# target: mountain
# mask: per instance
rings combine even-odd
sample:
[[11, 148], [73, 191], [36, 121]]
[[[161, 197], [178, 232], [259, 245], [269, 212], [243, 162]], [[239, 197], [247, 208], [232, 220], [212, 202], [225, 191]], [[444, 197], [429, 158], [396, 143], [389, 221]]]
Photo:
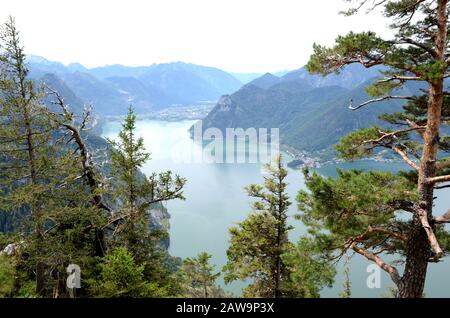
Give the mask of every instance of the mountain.
[[106, 115], [116, 115], [123, 114], [130, 101], [128, 100], [129, 95], [117, 89], [110, 83], [102, 81], [87, 73], [81, 72], [75, 72], [73, 73], [65, 73], [59, 75], [66, 84], [76, 95], [87, 103], [92, 105], [96, 113]]
[[175, 105], [189, 105], [205, 101], [216, 101], [221, 95], [233, 93], [241, 87], [242, 83], [230, 74], [219, 69], [180, 62], [169, 63], [138, 67], [131, 67], [120, 65], [112, 65], [89, 69], [78, 63], [74, 63], [67, 65], [58, 62], [54, 62], [38, 56], [30, 55], [27, 59], [31, 77], [35, 79], [44, 78], [50, 74], [59, 80], [58, 85], [64, 84], [78, 99], [93, 105], [95, 113], [102, 115], [123, 115], [131, 102], [135, 107], [137, 112], [146, 112], [158, 110]]
[[135, 77], [135, 78], [145, 73], [148, 69], [148, 67], [130, 67], [117, 64], [115, 65], [111, 65], [93, 68], [87, 71], [92, 75], [100, 79], [104, 79], [112, 77], [128, 77], [126, 78]]
[[133, 104], [136, 112], [144, 112], [150, 109], [159, 109], [161, 106], [175, 104], [177, 100], [167, 95], [159, 89], [151, 85], [147, 85], [133, 77], [126, 77], [114, 76], [112, 77], [105, 78], [105, 81], [110, 84], [122, 94], [127, 100], [127, 102]]
[[[85, 102], [80, 98], [67, 86], [63, 80], [54, 74], [48, 73], [43, 76], [36, 81], [43, 83], [51, 89], [58, 92], [63, 97], [65, 102], [75, 114], [83, 114]], [[50, 107], [52, 104], [52, 100], [47, 99], [47, 102]]]
[[[244, 84], [247, 84], [253, 81], [254, 80], [259, 78], [265, 75], [262, 73], [230, 73], [230, 74]], [[278, 77], [282, 77], [288, 73], [292, 72], [289, 70], [285, 70], [283, 71], [279, 71], [271, 74]]]
[[[295, 149], [319, 156], [323, 159], [330, 159], [335, 154], [331, 146], [338, 142], [340, 138], [352, 131], [374, 124], [382, 124], [378, 117], [381, 113], [398, 111], [402, 106], [402, 101], [388, 101], [363, 108], [357, 111], [351, 111], [348, 107], [350, 99], [356, 104], [369, 99], [364, 89], [377, 78], [369, 78], [361, 73], [359, 68], [351, 68], [330, 79], [320, 78], [303, 73], [303, 69], [288, 74], [280, 78], [270, 74], [266, 74], [250, 83], [232, 95], [226, 95], [221, 98], [216, 106], [203, 121], [202, 125], [204, 130], [212, 127], [218, 128], [224, 132], [226, 128], [280, 128], [280, 142]], [[418, 90], [418, 86], [414, 83], [404, 89], [409, 91], [400, 94], [415, 92]], [[354, 85], [350, 86], [350, 79], [354, 80]]]
[[230, 73], [230, 74], [241, 82], [241, 83], [246, 84], [262, 76], [264, 74], [258, 73]]
[[262, 76], [250, 82], [249, 85], [253, 85], [264, 89], [267, 89], [281, 82], [282, 81], [281, 78], [278, 77], [270, 73], [267, 73]]
[[282, 70], [284, 71], [280, 71], [273, 73], [273, 74], [278, 77], [282, 77], [291, 72], [293, 70]]
[[[105, 177], [111, 176], [111, 170], [112, 170], [109, 152], [110, 150], [110, 146], [105, 139], [88, 131], [82, 132], [84, 141], [90, 153], [95, 159], [97, 163], [102, 163], [97, 166], [97, 173], [99, 173]], [[29, 216], [29, 209], [25, 206], [12, 213], [7, 213], [0, 208], [0, 233], [11, 233], [28, 224], [26, 221]], [[149, 206], [147, 209], [149, 221], [149, 226], [151, 230], [161, 230], [168, 231], [170, 226], [169, 219], [170, 219], [170, 215], [166, 207], [161, 203], [157, 203]], [[108, 206], [115, 210], [122, 204], [108, 195], [104, 195], [104, 199]], [[170, 239], [168, 236], [163, 238], [161, 242], [163, 247], [167, 250], [170, 244]], [[139, 177], [144, 177], [144, 174], [139, 170], [138, 173]], [[112, 189], [114, 192], [115, 184], [111, 183]], [[4, 158], [0, 158], [0, 162], [5, 159]]]
[[365, 82], [371, 78], [380, 76], [380, 72], [383, 68], [380, 66], [367, 69], [359, 64], [351, 64], [345, 68], [338, 74], [331, 74], [325, 77], [318, 75], [311, 75], [304, 67], [288, 73], [281, 78], [285, 81], [288, 81], [296, 79], [303, 79], [308, 82], [311, 86], [318, 87], [334, 86], [334, 85], [343, 87], [349, 89], [351, 89]]
[[149, 67], [147, 71], [137, 78], [144, 83], [158, 88], [167, 95], [171, 95], [178, 100], [178, 102], [183, 104], [201, 101], [215, 101], [222, 95], [221, 92], [233, 93], [241, 87], [243, 84], [231, 75], [221, 70], [214, 68], [201, 66], [179, 62], [160, 64]]

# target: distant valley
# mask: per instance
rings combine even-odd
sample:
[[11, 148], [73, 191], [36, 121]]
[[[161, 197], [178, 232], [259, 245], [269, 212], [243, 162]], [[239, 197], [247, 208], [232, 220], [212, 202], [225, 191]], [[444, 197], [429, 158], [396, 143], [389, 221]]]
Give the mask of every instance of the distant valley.
[[187, 106], [207, 102], [216, 102], [221, 95], [233, 93], [244, 84], [227, 72], [214, 68], [179, 62], [139, 67], [130, 67], [119, 65], [106, 66], [89, 69], [77, 63], [66, 65], [40, 57], [30, 55], [27, 60], [30, 71], [30, 76], [36, 80], [43, 81], [52, 88], [59, 91], [76, 112], [82, 110], [83, 104], [92, 104], [97, 115], [124, 115], [129, 104], [133, 104], [136, 112], [143, 113], [155, 111], [174, 106]]

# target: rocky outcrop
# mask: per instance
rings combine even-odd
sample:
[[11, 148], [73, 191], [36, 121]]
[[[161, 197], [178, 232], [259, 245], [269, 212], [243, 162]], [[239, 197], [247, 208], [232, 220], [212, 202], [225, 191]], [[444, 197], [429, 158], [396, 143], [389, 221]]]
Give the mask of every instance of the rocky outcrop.
[[[151, 206], [149, 211], [150, 219], [149, 230], [151, 231], [157, 229], [162, 230], [169, 233], [170, 227], [170, 215], [166, 207], [162, 203], [158, 203]], [[170, 238], [168, 234], [161, 242], [165, 249], [168, 249], [170, 245]]]

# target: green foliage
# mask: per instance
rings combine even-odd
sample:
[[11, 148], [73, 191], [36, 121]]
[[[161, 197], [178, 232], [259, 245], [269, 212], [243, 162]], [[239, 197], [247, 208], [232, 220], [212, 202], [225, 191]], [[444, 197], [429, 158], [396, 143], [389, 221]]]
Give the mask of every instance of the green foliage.
[[143, 138], [138, 138], [135, 136], [136, 124], [136, 116], [131, 106], [130, 106], [126, 117], [122, 125], [122, 130], [119, 132], [118, 141], [110, 140], [109, 141], [111, 145], [111, 161], [114, 175], [119, 182], [118, 191], [120, 193], [125, 193], [126, 204], [132, 208], [139, 194], [140, 188], [140, 183], [138, 169], [141, 168], [144, 163], [150, 159], [150, 154], [145, 151]]
[[283, 257], [283, 259], [290, 272], [290, 278], [287, 284], [289, 285], [288, 289], [295, 290], [296, 297], [309, 298], [320, 298], [320, 290], [325, 287], [331, 287], [334, 281], [334, 277], [337, 272], [331, 262], [325, 257], [323, 252], [312, 238], [305, 237], [301, 237], [296, 246], [290, 245]]
[[114, 232], [112, 246], [117, 247], [125, 247], [133, 255], [135, 262], [144, 268], [143, 275], [154, 283], [164, 287], [167, 293], [173, 296], [178, 294], [180, 285], [173, 276], [173, 271], [168, 268], [168, 264], [170, 257], [165, 249], [164, 244], [168, 236], [167, 229], [163, 226], [150, 223], [152, 209], [164, 210], [162, 202], [175, 199], [184, 199], [183, 190], [186, 180], [170, 171], [151, 175], [147, 178], [139, 170], [146, 161], [150, 159], [150, 154], [146, 152], [142, 138], [136, 136], [136, 117], [131, 106], [122, 126], [117, 141], [110, 140], [111, 152], [112, 175], [117, 182], [115, 185], [114, 198], [120, 205], [116, 212], [116, 228]]
[[[400, 86], [398, 83], [392, 82], [382, 82], [378, 81], [369, 86], [365, 88], [365, 92], [370, 96], [372, 97], [381, 96], [388, 94]], [[384, 72], [385, 74], [388, 72]]]
[[0, 298], [11, 297], [14, 291], [15, 287], [15, 276], [16, 274], [15, 267], [12, 261], [12, 258], [0, 255]]
[[[106, 189], [102, 186], [96, 187], [91, 182], [103, 184], [101, 173], [88, 178], [87, 165], [93, 165], [93, 173], [97, 173], [91, 154], [81, 147], [78, 140], [83, 139], [87, 117], [82, 119], [77, 137], [68, 126], [78, 126], [78, 118], [63, 104], [59, 104], [61, 113], [52, 107], [51, 112], [45, 103], [52, 98], [59, 99], [57, 93], [49, 93], [29, 79], [23, 51], [12, 17], [3, 27], [0, 34], [0, 104], [0, 208], [2, 212], [21, 215], [21, 229], [15, 226], [14, 230], [22, 230], [22, 235], [6, 240], [0, 239], [0, 247], [7, 243], [20, 241], [20, 252], [17, 256], [14, 280], [14, 297], [33, 297], [37, 295], [30, 289], [36, 288], [39, 294], [46, 297], [61, 297], [68, 296], [64, 286], [67, 264], [77, 263], [91, 280], [96, 280], [95, 264], [99, 251], [100, 231], [114, 230], [114, 234], [105, 236], [102, 243], [111, 243], [109, 247], [128, 246], [137, 268], [122, 254], [114, 255], [104, 261], [119, 266], [121, 260], [136, 280], [146, 283], [128, 291], [119, 290], [114, 295], [110, 284], [105, 281], [99, 284], [111, 289], [103, 294], [96, 290], [98, 294], [104, 296], [108, 293], [119, 297], [122, 293], [138, 294], [142, 296], [174, 295], [180, 290], [172, 275], [173, 269], [169, 268], [169, 257], [163, 243], [167, 235], [165, 228], [152, 228], [150, 210], [162, 208], [161, 202], [177, 198], [183, 199], [182, 190], [186, 180], [169, 172], [145, 178], [139, 170], [149, 157], [143, 146], [143, 140], [134, 136], [136, 117], [131, 108], [123, 126], [118, 142], [112, 142], [112, 171], [116, 182], [110, 187], [114, 190], [106, 195], [114, 207], [114, 215], [97, 201]], [[102, 268], [103, 279], [112, 274]], [[102, 245], [101, 255], [107, 252]], [[83, 292], [78, 296], [87, 296]]]
[[[443, 153], [448, 150], [448, 129], [450, 105], [445, 87], [449, 66], [446, 54], [447, 41], [448, 27], [447, 2], [433, 1], [395, 0], [375, 2], [361, 0], [343, 14], [352, 15], [365, 8], [369, 11], [381, 9], [384, 15], [392, 20], [390, 27], [394, 35], [388, 40], [383, 40], [370, 31], [338, 37], [333, 47], [314, 46], [314, 53], [307, 66], [310, 72], [325, 75], [339, 71], [347, 65], [358, 63], [368, 68], [383, 64], [384, 79], [378, 79], [365, 90], [369, 96], [381, 97], [361, 104], [353, 109], [368, 107], [373, 103], [390, 99], [404, 100], [403, 110], [381, 115], [380, 118], [398, 130], [382, 129], [376, 126], [360, 129], [342, 138], [336, 147], [341, 157], [347, 160], [354, 160], [369, 156], [381, 149], [391, 151], [415, 170], [405, 171], [395, 175], [371, 172], [339, 171], [336, 179], [324, 178], [317, 175], [307, 176], [307, 185], [310, 192], [301, 191], [298, 196], [299, 208], [303, 213], [300, 217], [309, 227], [309, 231], [329, 251], [335, 251], [338, 259], [350, 249], [376, 263], [389, 274], [398, 288], [398, 296], [421, 297], [420, 291], [408, 285], [423, 286], [425, 281], [425, 271], [420, 271], [437, 253], [439, 258], [442, 253], [436, 245], [432, 246], [436, 236], [444, 252], [448, 252], [448, 231], [439, 225], [429, 227], [421, 214], [425, 208], [429, 224], [433, 219], [434, 192], [440, 188], [423, 181], [435, 176], [448, 174]], [[406, 264], [403, 276], [393, 267], [385, 263], [380, 256], [382, 253], [395, 254], [404, 258]], [[407, 218], [396, 215], [405, 211], [409, 213]], [[428, 229], [427, 237], [423, 234], [423, 228]], [[410, 86], [417, 95], [411, 94]]]
[[385, 55], [391, 47], [390, 44], [379, 37], [373, 32], [369, 32], [357, 33], [351, 32], [345, 36], [338, 36], [334, 48], [328, 48], [320, 45], [314, 44], [313, 48], [314, 52], [306, 66], [306, 68], [309, 72], [323, 75], [327, 75], [338, 71], [350, 61], [357, 62], [362, 61], [360, 57]]
[[177, 199], [184, 199], [182, 191], [186, 180], [177, 175], [173, 175], [171, 171], [164, 172], [159, 174], [153, 174], [148, 178], [142, 175], [139, 170], [145, 162], [150, 159], [150, 154], [145, 151], [144, 143], [142, 137], [136, 137], [136, 117], [131, 105], [122, 126], [117, 141], [109, 140], [111, 146], [111, 162], [113, 169], [112, 173], [117, 181], [114, 195], [115, 199], [122, 203], [117, 220], [118, 228], [116, 232], [116, 243], [129, 249], [138, 261], [156, 259], [150, 256], [157, 246], [157, 242], [163, 240], [167, 235], [163, 229], [158, 229], [150, 233], [149, 210], [162, 201]]
[[264, 178], [264, 186], [251, 185], [246, 188], [249, 196], [257, 199], [253, 204], [253, 211], [247, 218], [236, 227], [230, 229], [231, 238], [229, 247], [227, 251], [228, 263], [224, 268], [226, 283], [239, 279], [240, 280], [250, 279], [254, 282], [248, 286], [244, 292], [244, 296], [257, 297], [280, 297], [290, 295], [290, 291], [285, 290], [281, 283], [287, 279], [289, 274], [285, 265], [282, 260], [282, 256], [286, 249], [288, 242], [287, 232], [291, 229], [287, 225], [287, 210], [290, 204], [289, 197], [285, 194], [287, 170], [283, 167], [280, 156], [273, 165], [268, 164], [264, 167], [270, 176]]
[[69, 263], [76, 262], [83, 264], [89, 263], [93, 253], [94, 240], [93, 229], [106, 221], [92, 205], [87, 185], [79, 177], [84, 175], [79, 159], [72, 148], [66, 144], [59, 130], [59, 123], [54, 120], [56, 115], [50, 112], [44, 102], [46, 93], [43, 87], [36, 87], [35, 83], [28, 78], [28, 70], [25, 64], [25, 57], [13, 19], [11, 17], [2, 29], [0, 37], [1, 42], [0, 67], [1, 74], [0, 89], [1, 115], [0, 144], [0, 187], [3, 193], [0, 197], [0, 208], [10, 213], [18, 213], [22, 216], [23, 246], [25, 257], [21, 269], [35, 275], [36, 287], [41, 295], [50, 295], [59, 285], [66, 275], [65, 268]]
[[365, 146], [364, 142], [370, 140], [377, 140], [380, 136], [380, 132], [381, 128], [376, 126], [365, 128], [351, 133], [344, 137], [340, 141], [335, 147], [339, 154], [343, 159], [350, 160], [354, 160], [369, 156], [373, 152], [373, 148]]
[[94, 297], [107, 298], [136, 297], [134, 298], [163, 297], [167, 296], [166, 291], [155, 284], [145, 280], [144, 275], [144, 266], [136, 264], [131, 254], [124, 248], [118, 248], [112, 253], [102, 259], [99, 264], [99, 280], [91, 280], [87, 282], [91, 293]]
[[[236, 228], [229, 229], [231, 235], [230, 244], [227, 251], [228, 263], [224, 268], [225, 276], [225, 282], [229, 283], [235, 280], [245, 280], [250, 278], [254, 282], [245, 290], [244, 295], [255, 297], [273, 297], [273, 290], [272, 273], [274, 266], [274, 257], [276, 253], [273, 242], [276, 235], [276, 221], [269, 213], [252, 213]], [[265, 290], [258, 290], [261, 285]]]
[[249, 196], [255, 198], [252, 213], [236, 227], [230, 229], [231, 238], [229, 247], [227, 251], [228, 262], [224, 268], [226, 284], [235, 280], [250, 280], [250, 285], [244, 289], [244, 297], [319, 297], [319, 291], [323, 286], [331, 284], [334, 274], [334, 270], [321, 255], [309, 239], [302, 238], [296, 247], [288, 241], [288, 232], [291, 228], [287, 223], [287, 210], [291, 203], [286, 192], [286, 183], [287, 171], [283, 166], [279, 157], [272, 166], [268, 163], [265, 167], [268, 172], [268, 176], [264, 178], [264, 186], [252, 185], [246, 188]]
[[199, 254], [196, 258], [188, 258], [184, 260], [181, 269], [183, 284], [183, 289], [182, 296], [190, 298], [218, 298], [225, 297], [225, 292], [216, 284], [216, 280], [220, 277], [220, 272], [215, 273], [215, 266], [210, 264], [210, 260], [212, 256], [204, 252]]
[[11, 235], [9, 235], [5, 233], [0, 232], [0, 251], [2, 251], [10, 242], [11, 244]]
[[344, 272], [344, 276], [343, 291], [338, 295], [342, 298], [351, 298], [352, 294], [351, 289], [351, 283], [349, 275], [349, 269], [350, 268], [346, 267]]
[[337, 178], [326, 178], [316, 174], [306, 176], [306, 184], [309, 191], [300, 191], [297, 197], [299, 211], [304, 212], [298, 216], [306, 225], [310, 226], [310, 231], [315, 234], [324, 230], [334, 237], [338, 249], [339, 243], [343, 245], [349, 238], [361, 235], [371, 226], [381, 226], [394, 229], [401, 225], [394, 220], [395, 212], [403, 208], [408, 208], [408, 203], [418, 198], [414, 186], [405, 178], [394, 175], [388, 172], [372, 171], [367, 172], [338, 170]]

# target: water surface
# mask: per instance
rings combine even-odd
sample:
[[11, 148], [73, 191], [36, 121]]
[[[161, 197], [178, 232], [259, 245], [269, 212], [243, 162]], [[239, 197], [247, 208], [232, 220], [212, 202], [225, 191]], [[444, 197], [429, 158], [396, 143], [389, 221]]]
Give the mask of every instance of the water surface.
[[[142, 170], [147, 174], [170, 170], [188, 179], [185, 191], [186, 201], [173, 201], [166, 203], [171, 216], [171, 225], [170, 234], [171, 242], [170, 251], [172, 255], [182, 257], [194, 257], [199, 253], [205, 251], [213, 255], [213, 261], [220, 270], [226, 262], [226, 252], [229, 237], [228, 229], [244, 219], [251, 210], [249, 200], [243, 188], [252, 183], [261, 183], [263, 178], [261, 164], [214, 164], [186, 162], [191, 154], [198, 152], [201, 148], [191, 140], [187, 130], [195, 121], [168, 122], [151, 120], [137, 121], [137, 134], [144, 138], [147, 150], [151, 152], [152, 158]], [[380, 297], [391, 285], [388, 276], [382, 273], [382, 289], [368, 289], [366, 283], [368, 262], [359, 255], [353, 257], [350, 267], [353, 297]], [[437, 264], [431, 264], [427, 280], [426, 295], [433, 297], [450, 297], [450, 260]], [[372, 161], [362, 161], [355, 163], [345, 163], [323, 167], [317, 170], [324, 175], [335, 175], [336, 168], [347, 169], [372, 169], [397, 171], [405, 167], [401, 163], [383, 163]], [[305, 189], [304, 179], [300, 171], [289, 169], [288, 184], [288, 192], [293, 203], [288, 213], [292, 216], [296, 213], [295, 197], [298, 190]], [[342, 263], [338, 268], [339, 274], [333, 287], [322, 290], [322, 297], [337, 297], [342, 290]], [[450, 206], [450, 190], [440, 192], [436, 207], [438, 211], [447, 211]], [[120, 122], [108, 122], [103, 127], [103, 133], [105, 137], [115, 138], [120, 128]], [[291, 240], [296, 241], [301, 234], [305, 232], [305, 227], [298, 221], [291, 218], [290, 223], [296, 227], [290, 234]], [[244, 283], [234, 283], [224, 288], [238, 295]]]

